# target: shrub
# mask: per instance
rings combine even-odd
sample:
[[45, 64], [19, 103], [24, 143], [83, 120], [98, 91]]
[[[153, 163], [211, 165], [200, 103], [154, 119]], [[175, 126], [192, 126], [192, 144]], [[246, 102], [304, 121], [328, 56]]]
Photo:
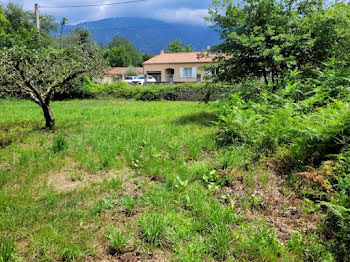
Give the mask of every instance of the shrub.
[[67, 83], [62, 89], [54, 93], [54, 100], [60, 100], [77, 99], [92, 98], [96, 95], [92, 92], [91, 92], [90, 88], [93, 84], [89, 77], [87, 76], [80, 76], [76, 78]]
[[138, 85], [131, 85], [125, 82], [120, 81], [109, 84], [93, 84], [88, 87], [89, 92], [98, 97], [109, 97], [131, 99], [146, 101], [168, 100], [169, 101], [212, 101], [220, 99], [227, 96], [229, 93], [230, 88], [207, 83], [190, 83], [173, 85], [161, 84], [151, 84], [146, 86]]

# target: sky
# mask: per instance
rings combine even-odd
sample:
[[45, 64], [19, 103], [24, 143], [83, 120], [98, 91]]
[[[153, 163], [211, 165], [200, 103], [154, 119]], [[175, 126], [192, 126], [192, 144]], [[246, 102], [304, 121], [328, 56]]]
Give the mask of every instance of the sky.
[[[47, 14], [55, 16], [59, 20], [63, 17], [68, 18], [68, 24], [76, 24], [81, 22], [101, 20], [102, 19], [112, 17], [144, 17], [158, 19], [167, 22], [179, 22], [187, 24], [206, 25], [206, 22], [202, 19], [208, 15], [208, 8], [212, 7], [212, 0], [145, 0], [144, 2], [132, 3], [118, 5], [80, 8], [63, 8], [57, 9], [39, 8], [41, 14]], [[128, 0], [54, 0], [50, 1], [38, 0], [10, 0], [12, 2], [20, 4], [25, 10], [34, 10], [34, 4], [37, 3], [42, 6], [55, 6], [99, 4], [104, 4], [120, 2], [124, 2]], [[5, 5], [10, 1], [8, 0], [0, 0], [0, 5]]]

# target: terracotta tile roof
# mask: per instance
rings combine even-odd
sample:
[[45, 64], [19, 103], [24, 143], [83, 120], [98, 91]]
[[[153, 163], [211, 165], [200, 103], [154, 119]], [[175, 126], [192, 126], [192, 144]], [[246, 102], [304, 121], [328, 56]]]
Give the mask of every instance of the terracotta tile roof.
[[[128, 67], [112, 67], [111, 69], [107, 70], [106, 74], [109, 75], [121, 75], [123, 74], [130, 69], [132, 68]], [[140, 73], [138, 74], [142, 74], [143, 72], [143, 67], [135, 67], [132, 69], [134, 69]]]
[[201, 58], [202, 52], [180, 52], [178, 53], [166, 53], [158, 55], [148, 60], [143, 63], [144, 65], [153, 64], [166, 64], [187, 63], [208, 63], [213, 62], [213, 59], [219, 55], [213, 54], [205, 55]]

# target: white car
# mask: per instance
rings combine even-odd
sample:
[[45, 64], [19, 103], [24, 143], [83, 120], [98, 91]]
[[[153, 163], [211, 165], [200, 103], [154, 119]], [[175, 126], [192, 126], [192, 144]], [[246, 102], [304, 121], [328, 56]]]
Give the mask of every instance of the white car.
[[132, 80], [133, 80], [137, 77], [133, 76], [125, 76], [123, 80], [121, 80], [127, 83], [131, 84]]
[[[137, 77], [131, 81], [131, 84], [140, 85], [144, 85], [145, 80], [144, 77], [145, 76], [139, 76]], [[157, 82], [155, 78], [152, 76], [147, 76], [147, 83], [155, 83]]]

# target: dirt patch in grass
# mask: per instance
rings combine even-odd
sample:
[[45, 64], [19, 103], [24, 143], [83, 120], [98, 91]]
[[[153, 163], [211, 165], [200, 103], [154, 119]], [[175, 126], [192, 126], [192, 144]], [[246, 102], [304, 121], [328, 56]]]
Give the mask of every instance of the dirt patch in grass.
[[64, 168], [58, 172], [49, 175], [48, 180], [47, 182], [49, 186], [52, 186], [55, 190], [59, 191], [63, 191], [63, 192], [75, 189], [82, 186], [93, 183], [94, 182], [100, 181], [104, 178], [97, 175], [92, 175], [88, 173], [84, 173], [73, 169], [70, 169]]
[[25, 256], [28, 251], [30, 247], [30, 240], [27, 238], [19, 240], [16, 243], [16, 256], [23, 260], [20, 261], [25, 261]]
[[149, 254], [145, 252], [140, 251], [136, 248], [130, 248], [121, 253], [115, 254], [109, 254], [109, 253], [102, 255], [102, 254], [89, 257], [86, 261], [89, 262], [95, 261], [104, 262], [137, 262], [141, 261], [154, 262], [162, 262], [169, 261], [159, 252], [155, 252], [151, 254]]
[[[263, 217], [275, 230], [276, 236], [282, 241], [286, 241], [290, 239], [292, 231], [312, 232], [316, 229], [317, 217], [316, 213], [308, 213], [303, 210], [304, 203], [294, 191], [288, 189], [288, 183], [273, 172], [269, 172], [269, 176], [265, 186], [255, 175], [254, 180], [255, 185], [253, 189], [249, 188], [246, 184], [245, 179], [245, 173], [238, 171], [235, 167], [229, 172], [233, 179], [232, 185], [223, 188], [223, 194], [232, 196], [232, 200], [236, 201], [235, 208], [236, 211], [241, 212], [246, 219], [251, 220], [257, 219]], [[229, 200], [225, 202], [229, 205]]]
[[0, 149], [4, 148], [12, 144], [13, 142], [13, 140], [9, 138], [4, 137], [0, 137]]
[[129, 195], [138, 198], [142, 197], [143, 194], [142, 189], [141, 183], [145, 183], [146, 182], [150, 183], [150, 179], [149, 178], [144, 176], [140, 177], [141, 176], [135, 176], [135, 173], [132, 171], [128, 172], [126, 172], [120, 173], [116, 175], [118, 177], [123, 181], [124, 195]]
[[[107, 171], [94, 173], [87, 172], [83, 170], [72, 168], [63, 167], [60, 171], [49, 174], [47, 180], [47, 184], [53, 188], [58, 191], [65, 192], [86, 186], [95, 183], [101, 182], [105, 180], [110, 180], [114, 178], [120, 177], [124, 183], [126, 177], [129, 177], [133, 173], [115, 173], [111, 171]], [[130, 187], [129, 183], [125, 183], [128, 189]], [[133, 187], [131, 190], [136, 191]]]
[[6, 169], [11, 167], [11, 165], [7, 162], [3, 162], [1, 163], [0, 164], [0, 169]]
[[[107, 236], [110, 228], [113, 227], [124, 232], [128, 232], [130, 237], [134, 234], [136, 235], [138, 231], [137, 221], [142, 217], [147, 208], [138, 202], [132, 212], [121, 202], [116, 204], [110, 209], [104, 210], [98, 217], [99, 222], [91, 221], [82, 229], [92, 232], [93, 237], [91, 240], [90, 246], [94, 246], [96, 249], [96, 253], [88, 257], [86, 261], [166, 261], [161, 254], [156, 252], [152, 254], [146, 252], [140, 247], [135, 239], [130, 241], [129, 245], [123, 252], [118, 253], [111, 247], [110, 242]], [[118, 196], [119, 199], [129, 196], [141, 200], [143, 196], [144, 187], [155, 183], [148, 177], [136, 174], [131, 171], [129, 172], [124, 172], [114, 175], [123, 181], [123, 189]]]

